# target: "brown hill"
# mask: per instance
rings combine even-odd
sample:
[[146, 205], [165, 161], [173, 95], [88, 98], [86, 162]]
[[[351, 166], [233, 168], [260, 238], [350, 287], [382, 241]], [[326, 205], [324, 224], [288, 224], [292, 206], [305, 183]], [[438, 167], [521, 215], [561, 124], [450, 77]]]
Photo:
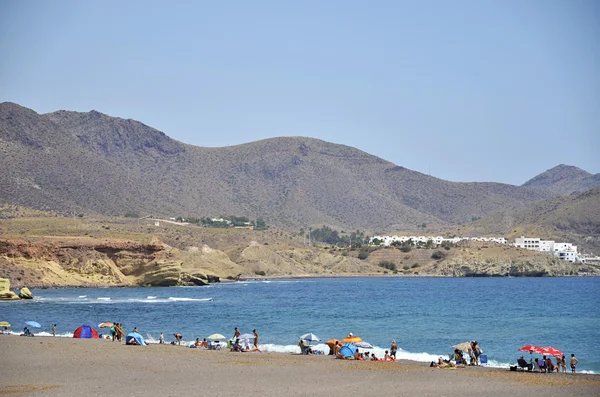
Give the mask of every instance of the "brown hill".
[[527, 187], [545, 190], [553, 193], [557, 195], [566, 195], [575, 192], [583, 192], [596, 187], [600, 186], [600, 173], [596, 174], [592, 174], [577, 167], [561, 164], [538, 175], [523, 184], [522, 187]]
[[464, 226], [459, 233], [469, 232], [474, 235], [503, 235], [509, 238], [513, 238], [523, 235], [540, 237], [546, 239], [557, 239], [578, 244], [582, 248], [600, 253], [600, 186], [583, 193], [549, 199], [535, 203], [524, 209], [517, 211], [505, 211], [479, 220], [469, 225]]
[[269, 224], [289, 228], [326, 225], [349, 230], [361, 229], [370, 232], [404, 229], [409, 230], [423, 223], [433, 227], [463, 224], [475, 217], [490, 215], [502, 210], [518, 210], [533, 202], [550, 196], [545, 190], [494, 183], [455, 183], [442, 180], [400, 167], [354, 148], [301, 137], [271, 139], [223, 148], [194, 147], [171, 139], [161, 132], [136, 121], [110, 117], [95, 111], [84, 113], [61, 111], [43, 115], [13, 103], [2, 103], [0, 107], [0, 166], [5, 172], [0, 173], [0, 202], [22, 205], [42, 210], [51, 210], [69, 214], [87, 213], [91, 214], [122, 215], [129, 211], [144, 215], [204, 217], [225, 214], [243, 215], [255, 219], [262, 216]]

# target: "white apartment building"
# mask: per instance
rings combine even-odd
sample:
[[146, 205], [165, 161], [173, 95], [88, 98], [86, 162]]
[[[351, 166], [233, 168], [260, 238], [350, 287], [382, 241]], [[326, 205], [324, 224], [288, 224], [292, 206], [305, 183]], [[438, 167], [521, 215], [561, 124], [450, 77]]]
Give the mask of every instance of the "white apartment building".
[[523, 236], [519, 237], [521, 238], [517, 238], [516, 237], [514, 246], [521, 248], [536, 250], [540, 251], [540, 238], [527, 238]]
[[390, 246], [392, 243], [397, 242], [403, 243], [411, 240], [415, 244], [427, 244], [428, 241], [432, 241], [436, 245], [440, 245], [445, 242], [454, 244], [463, 241], [472, 241], [491, 242], [501, 244], [507, 244], [508, 242], [505, 238], [501, 237], [459, 237], [445, 238], [441, 236], [399, 236], [395, 235], [391, 236], [375, 236], [371, 238], [371, 244], [375, 239], [382, 240], [381, 246]]
[[540, 240], [539, 247], [540, 248], [539, 250], [543, 252], [554, 252], [554, 250], [555, 242], [551, 240]]
[[580, 261], [577, 255], [577, 251], [558, 251], [560, 252], [555, 252], [554, 255], [555, 256], [562, 260], [565, 260], [569, 262], [578, 262]]
[[570, 243], [557, 243], [551, 240], [542, 240], [539, 238], [532, 238], [521, 236], [520, 238], [516, 238], [514, 244], [516, 247], [550, 253], [562, 260], [566, 260], [570, 262], [578, 262], [580, 261], [577, 250], [577, 246]]

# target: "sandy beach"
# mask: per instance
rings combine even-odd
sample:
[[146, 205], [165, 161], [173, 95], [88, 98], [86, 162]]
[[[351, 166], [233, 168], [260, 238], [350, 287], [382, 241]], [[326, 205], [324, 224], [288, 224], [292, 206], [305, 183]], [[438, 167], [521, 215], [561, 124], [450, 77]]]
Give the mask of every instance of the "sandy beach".
[[317, 396], [384, 395], [459, 396], [469, 395], [520, 396], [587, 396], [600, 395], [600, 375], [515, 373], [507, 370], [472, 367], [461, 369], [432, 369], [425, 363], [402, 361], [391, 363], [378, 363], [334, 359], [329, 356], [308, 356], [279, 353], [234, 353], [226, 351], [209, 351], [169, 345], [129, 346], [104, 340], [40, 337], [0, 336], [0, 353], [3, 360], [0, 379], [0, 394], [46, 396], [80, 396], [84, 394], [97, 396], [184, 396], [191, 395], [228, 396]]

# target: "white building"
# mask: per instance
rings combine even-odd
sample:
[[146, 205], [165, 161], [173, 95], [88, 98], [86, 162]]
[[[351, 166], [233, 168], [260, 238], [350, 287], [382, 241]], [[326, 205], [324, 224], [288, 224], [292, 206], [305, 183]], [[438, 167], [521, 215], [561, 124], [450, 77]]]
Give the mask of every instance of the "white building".
[[554, 252], [554, 256], [558, 257], [559, 259], [564, 260], [571, 262], [579, 262], [579, 259], [576, 251], [557, 251], [559, 252]]
[[516, 237], [514, 246], [521, 248], [529, 249], [534, 250], [540, 250], [540, 238], [527, 238], [523, 236], [519, 237], [521, 238], [517, 238]]
[[520, 238], [516, 238], [514, 244], [516, 247], [550, 253], [562, 260], [566, 260], [570, 262], [580, 262], [577, 251], [577, 246], [570, 243], [557, 243], [551, 240], [542, 240], [539, 238], [532, 238], [521, 236]]
[[540, 248], [539, 250], [543, 252], [554, 252], [554, 250], [555, 242], [551, 240], [540, 240]]

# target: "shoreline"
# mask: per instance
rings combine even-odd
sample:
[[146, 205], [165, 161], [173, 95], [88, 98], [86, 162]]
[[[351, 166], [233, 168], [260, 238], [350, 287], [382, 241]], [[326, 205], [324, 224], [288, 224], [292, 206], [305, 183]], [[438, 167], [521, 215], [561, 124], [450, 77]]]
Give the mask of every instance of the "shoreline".
[[127, 346], [100, 339], [78, 339], [62, 337], [35, 337], [31, 338], [1, 335], [0, 344], [4, 360], [3, 375], [0, 379], [0, 391], [6, 392], [53, 396], [76, 395], [83, 391], [92, 395], [197, 395], [200, 388], [206, 395], [254, 395], [258, 396], [307, 395], [340, 397], [360, 393], [392, 393], [396, 395], [432, 395], [461, 396], [473, 394], [510, 396], [514, 395], [537, 396], [541, 393], [545, 395], [598, 395], [600, 391], [600, 374], [544, 374], [516, 372], [498, 368], [472, 367], [453, 369], [430, 368], [427, 363], [404, 360], [393, 362], [373, 362], [335, 359], [331, 356], [268, 352], [260, 353], [233, 353], [225, 350], [209, 351], [169, 345]]
[[[497, 275], [483, 276], [455, 276], [437, 275], [391, 274], [353, 274], [331, 275], [295, 275], [265, 276], [241, 277], [236, 280], [224, 279], [216, 283], [210, 283], [206, 285], [226, 284], [231, 283], [249, 281], [260, 281], [279, 280], [326, 279], [349, 278], [394, 278], [415, 279], [419, 278], [428, 279], [434, 279], [438, 278], [449, 279], [471, 279], [508, 278], [529, 279], [552, 278], [595, 278], [600, 277], [600, 275], [576, 275], [528, 277], [530, 276], [501, 276]], [[201, 288], [205, 286], [152, 286], [142, 285], [120, 284], [113, 285], [109, 284], [79, 285], [34, 285], [18, 287], [11, 287], [10, 290], [16, 292], [23, 288], [47, 290], [45, 289], [77, 289], [100, 288], [168, 288], [197, 287]], [[4, 300], [0, 299], [0, 302]]]

